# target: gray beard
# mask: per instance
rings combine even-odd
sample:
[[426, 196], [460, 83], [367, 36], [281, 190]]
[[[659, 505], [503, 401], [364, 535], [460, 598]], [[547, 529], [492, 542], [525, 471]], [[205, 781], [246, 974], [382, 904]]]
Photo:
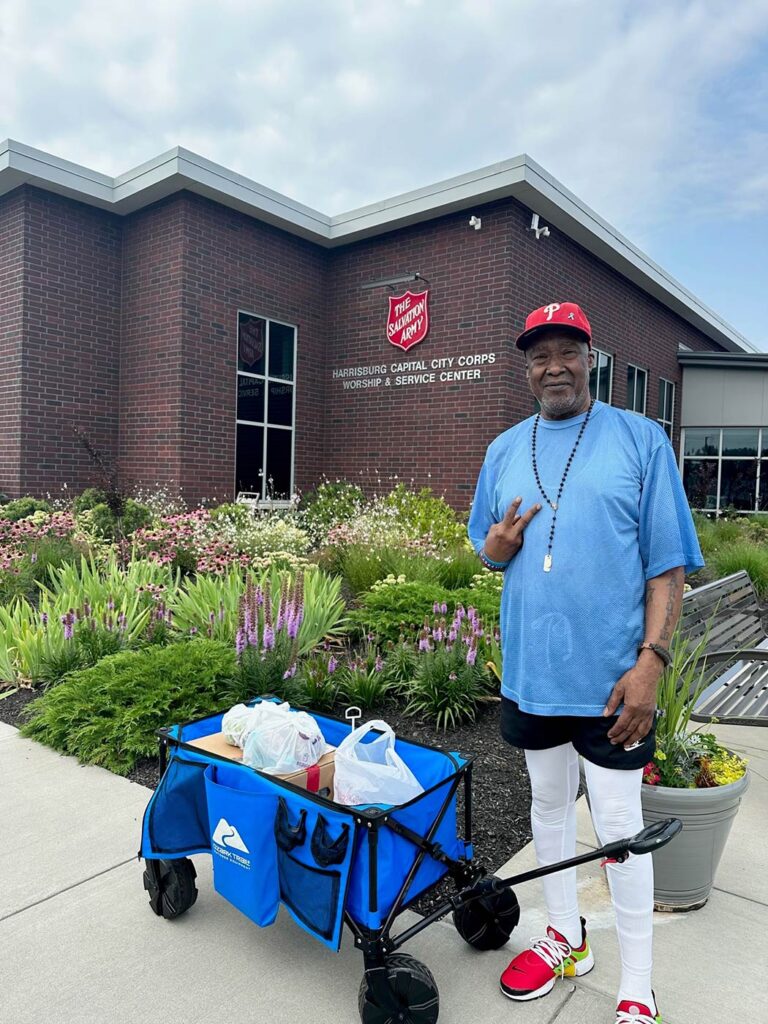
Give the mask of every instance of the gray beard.
[[559, 397], [548, 395], [544, 392], [539, 400], [544, 418], [552, 418], [563, 419], [577, 415], [581, 412], [586, 410], [588, 395], [588, 389], [583, 392], [570, 398], [564, 395]]

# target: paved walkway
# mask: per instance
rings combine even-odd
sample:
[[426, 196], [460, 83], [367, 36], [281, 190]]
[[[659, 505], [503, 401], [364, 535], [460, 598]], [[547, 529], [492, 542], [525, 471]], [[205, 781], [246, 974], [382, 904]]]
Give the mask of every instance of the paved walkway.
[[[357, 995], [363, 960], [347, 940], [337, 957], [309, 938], [282, 913], [274, 927], [262, 931], [212, 891], [209, 857], [195, 857], [200, 893], [196, 905], [176, 922], [165, 922], [151, 914], [141, 884], [142, 867], [136, 859], [141, 817], [150, 791], [100, 769], [82, 766], [20, 736], [14, 728], [0, 724], [0, 819], [4, 841], [0, 848], [0, 1024], [208, 1024], [225, 1019], [237, 1024], [358, 1024]], [[721, 739], [750, 756], [753, 780], [734, 825], [711, 899], [704, 909], [691, 914], [657, 915], [655, 983], [667, 1024], [707, 1024], [762, 1020], [768, 1000], [768, 981], [754, 958], [755, 945], [768, 930], [768, 876], [765, 847], [768, 812], [768, 729], [717, 727]], [[497, 978], [511, 956], [546, 923], [538, 884], [532, 882], [518, 890], [524, 916], [507, 949], [480, 955], [465, 945], [446, 921], [430, 927], [405, 948], [433, 970], [441, 995], [440, 1024], [597, 1024], [614, 1022], [617, 952], [607, 888], [600, 868], [589, 866], [580, 871], [582, 910], [588, 917], [599, 967], [583, 980], [559, 983], [551, 996], [530, 1004], [511, 1004], [498, 993]], [[581, 847], [596, 845], [583, 800], [579, 805]], [[504, 867], [512, 873], [533, 862], [529, 846]]]

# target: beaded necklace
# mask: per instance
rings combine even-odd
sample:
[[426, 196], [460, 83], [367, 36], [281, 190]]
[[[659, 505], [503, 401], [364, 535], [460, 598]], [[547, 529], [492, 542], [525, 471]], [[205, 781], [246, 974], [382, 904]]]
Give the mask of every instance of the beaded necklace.
[[537, 414], [533, 424], [531, 450], [533, 470], [537, 485], [542, 496], [553, 512], [552, 520], [549, 534], [547, 552], [544, 559], [543, 572], [550, 572], [552, 565], [552, 550], [558, 510], [566, 479], [578, 447], [583, 435], [591, 414], [595, 400], [592, 399], [565, 467], [560, 483], [555, 501], [551, 501], [544, 489], [540, 479], [536, 457], [537, 429], [541, 414]]

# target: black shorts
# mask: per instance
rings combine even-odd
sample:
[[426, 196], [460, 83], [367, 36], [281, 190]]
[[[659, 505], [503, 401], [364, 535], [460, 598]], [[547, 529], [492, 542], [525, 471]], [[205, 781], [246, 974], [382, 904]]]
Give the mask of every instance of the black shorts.
[[655, 722], [650, 732], [638, 747], [629, 751], [624, 750], [623, 744], [612, 744], [606, 735], [617, 720], [618, 716], [602, 717], [550, 716], [534, 715], [521, 710], [516, 702], [502, 696], [501, 717], [501, 735], [509, 744], [523, 749], [536, 750], [548, 749], [570, 742], [579, 754], [592, 763], [601, 767], [625, 770], [642, 768], [651, 760], [655, 751]]

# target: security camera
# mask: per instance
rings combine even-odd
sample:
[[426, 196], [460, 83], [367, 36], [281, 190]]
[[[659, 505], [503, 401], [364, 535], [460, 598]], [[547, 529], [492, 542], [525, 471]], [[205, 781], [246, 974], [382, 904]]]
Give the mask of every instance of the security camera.
[[469, 218], [469, 225], [476, 230], [481, 230], [482, 222], [480, 217], [473, 215]]

